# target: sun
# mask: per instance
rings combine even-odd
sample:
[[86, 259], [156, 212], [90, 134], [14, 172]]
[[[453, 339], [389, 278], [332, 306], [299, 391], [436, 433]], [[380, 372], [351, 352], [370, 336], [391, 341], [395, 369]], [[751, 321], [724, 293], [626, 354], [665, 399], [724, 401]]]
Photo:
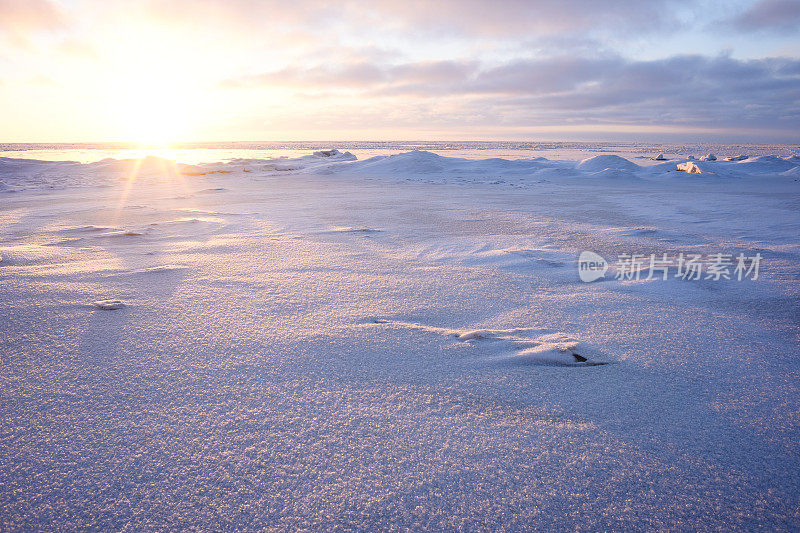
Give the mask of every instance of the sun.
[[116, 132], [115, 137], [125, 141], [148, 145], [163, 145], [188, 139], [202, 111], [199, 84], [191, 72], [197, 72], [196, 58], [181, 53], [176, 43], [165, 38], [158, 40], [154, 39], [143, 43], [118, 44], [114, 54], [115, 62], [107, 74], [105, 86], [108, 112]]
[[115, 88], [111, 106], [115, 117], [115, 127], [119, 132], [118, 136], [124, 140], [146, 145], [163, 145], [182, 140], [186, 140], [199, 112], [196, 95], [192, 87], [178, 80], [163, 76], [145, 74], [119, 82]]
[[183, 90], [167, 83], [154, 82], [132, 86], [124, 93], [119, 104], [119, 116], [120, 126], [124, 136], [135, 142], [145, 145], [165, 145], [186, 138], [192, 120], [191, 97], [189, 90]]

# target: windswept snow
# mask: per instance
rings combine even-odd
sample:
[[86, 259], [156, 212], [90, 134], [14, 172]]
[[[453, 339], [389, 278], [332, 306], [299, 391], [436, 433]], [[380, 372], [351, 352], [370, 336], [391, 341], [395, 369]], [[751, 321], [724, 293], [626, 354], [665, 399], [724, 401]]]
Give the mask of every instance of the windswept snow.
[[[318, 145], [300, 157], [237, 158], [219, 162], [109, 159], [93, 163], [0, 158], [0, 317], [0, 530], [545, 530], [798, 530], [800, 501], [800, 355], [798, 351], [800, 303], [800, 160], [785, 153], [769, 156], [754, 146], [648, 147], [635, 160], [591, 151], [574, 158], [450, 158], [423, 150], [359, 159], [343, 150]], [[761, 256], [759, 279], [686, 279], [645, 275], [652, 257], [719, 254]], [[586, 284], [579, 279], [577, 260], [587, 250], [610, 262], [605, 276]], [[616, 260], [627, 253], [644, 259], [628, 269]], [[712, 150], [721, 157], [714, 162], [688, 158]], [[650, 153], [668, 152], [670, 161], [649, 161]], [[740, 153], [759, 154], [745, 159], [722, 160]], [[678, 172], [679, 164], [703, 173]]]
[[601, 353], [597, 349], [580, 342], [566, 334], [538, 329], [520, 328], [503, 330], [481, 329], [457, 329], [429, 326], [417, 323], [378, 318], [372, 320], [371, 323], [426, 332], [453, 338], [477, 348], [483, 356], [495, 361], [524, 364], [566, 366], [595, 366], [609, 363], [609, 358]]
[[[644, 167], [617, 155], [598, 155], [575, 162], [537, 158], [512, 160], [500, 158], [474, 159], [446, 157], [421, 150], [360, 160], [351, 153], [331, 149], [296, 158], [281, 157], [272, 159], [233, 159], [229, 161], [188, 165], [156, 157], [149, 157], [142, 160], [104, 160], [94, 163], [83, 164], [72, 162], [0, 159], [0, 176], [4, 181], [0, 193], [29, 189], [59, 189], [86, 185], [112, 187], [135, 176], [137, 181], [154, 182], [170, 181], [186, 190], [189, 180], [217, 175], [222, 179], [221, 184], [227, 184], [224, 178], [236, 179], [246, 176], [251, 179], [280, 175], [286, 176], [343, 174], [368, 178], [394, 178], [406, 181], [482, 183], [488, 185], [525, 186], [548, 181], [581, 178], [618, 180], [635, 178], [662, 179], [669, 172], [709, 173], [741, 178], [759, 175], [774, 176], [798, 166], [799, 161], [792, 156], [782, 157], [767, 155], [752, 157], [733, 157], [720, 162], [706, 157], [699, 161], [693, 157], [672, 164], [666, 159], [653, 159], [656, 163]], [[195, 191], [191, 194], [222, 194], [228, 189], [224, 186], [219, 185]]]

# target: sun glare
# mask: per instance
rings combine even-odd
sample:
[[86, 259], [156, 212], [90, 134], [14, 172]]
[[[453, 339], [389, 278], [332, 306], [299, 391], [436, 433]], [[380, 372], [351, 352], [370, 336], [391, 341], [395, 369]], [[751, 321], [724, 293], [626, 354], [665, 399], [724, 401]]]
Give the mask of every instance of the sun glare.
[[197, 68], [195, 55], [182, 51], [179, 41], [173, 41], [167, 36], [153, 34], [153, 39], [144, 44], [134, 43], [120, 45], [115, 54], [119, 61], [108, 75], [108, 104], [115, 123], [114, 127], [120, 139], [147, 145], [164, 145], [191, 137], [194, 120], [199, 114], [199, 86], [190, 72]]
[[119, 91], [116, 106], [120, 132], [130, 141], [148, 145], [164, 145], [184, 138], [189, 132], [193, 110], [190, 103], [192, 99], [190, 90], [176, 85], [173, 81], [147, 77], [134, 83], [128, 83]]

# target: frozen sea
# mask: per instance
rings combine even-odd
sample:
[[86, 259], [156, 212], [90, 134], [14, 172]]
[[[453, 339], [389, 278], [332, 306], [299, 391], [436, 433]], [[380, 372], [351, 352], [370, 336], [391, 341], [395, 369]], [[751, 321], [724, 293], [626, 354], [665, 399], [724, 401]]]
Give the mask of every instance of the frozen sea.
[[632, 159], [642, 164], [661, 153], [668, 157], [679, 158], [694, 155], [698, 157], [711, 153], [721, 157], [745, 155], [757, 156], [768, 155], [788, 156], [800, 153], [800, 144], [749, 144], [685, 143], [556, 141], [536, 142], [492, 141], [436, 141], [430, 142], [410, 141], [294, 142], [183, 143], [167, 147], [151, 147], [122, 143], [0, 143], [0, 157], [40, 159], [45, 160], [69, 160], [87, 163], [106, 158], [134, 158], [149, 155], [161, 156], [190, 164], [215, 162], [234, 158], [249, 159], [261, 159], [281, 157], [300, 157], [319, 150], [335, 148], [355, 154], [359, 159], [398, 154], [414, 150], [430, 151], [443, 156], [476, 159], [498, 158], [517, 159], [540, 157], [551, 159], [580, 160], [594, 155], [613, 154]]
[[[364, 143], [238, 143], [184, 146], [154, 151], [119, 145], [0, 145], [0, 530], [252, 531], [719, 530], [797, 531], [800, 526], [800, 161], [797, 146], [612, 143]], [[589, 250], [608, 261], [603, 276], [588, 284], [579, 278], [579, 256]], [[698, 279], [679, 270], [691, 256], [701, 263]], [[664, 271], [651, 269], [650, 260], [665, 260]]]

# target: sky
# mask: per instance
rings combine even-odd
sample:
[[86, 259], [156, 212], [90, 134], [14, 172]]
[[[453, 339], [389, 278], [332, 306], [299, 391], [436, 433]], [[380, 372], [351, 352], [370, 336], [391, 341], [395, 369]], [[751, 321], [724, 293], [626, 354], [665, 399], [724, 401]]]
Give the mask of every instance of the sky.
[[0, 0], [0, 142], [140, 142], [145, 143], [291, 140], [658, 140], [800, 143], [800, 0], [614, 0], [456, 0], [286, 1], [226, 0]]

